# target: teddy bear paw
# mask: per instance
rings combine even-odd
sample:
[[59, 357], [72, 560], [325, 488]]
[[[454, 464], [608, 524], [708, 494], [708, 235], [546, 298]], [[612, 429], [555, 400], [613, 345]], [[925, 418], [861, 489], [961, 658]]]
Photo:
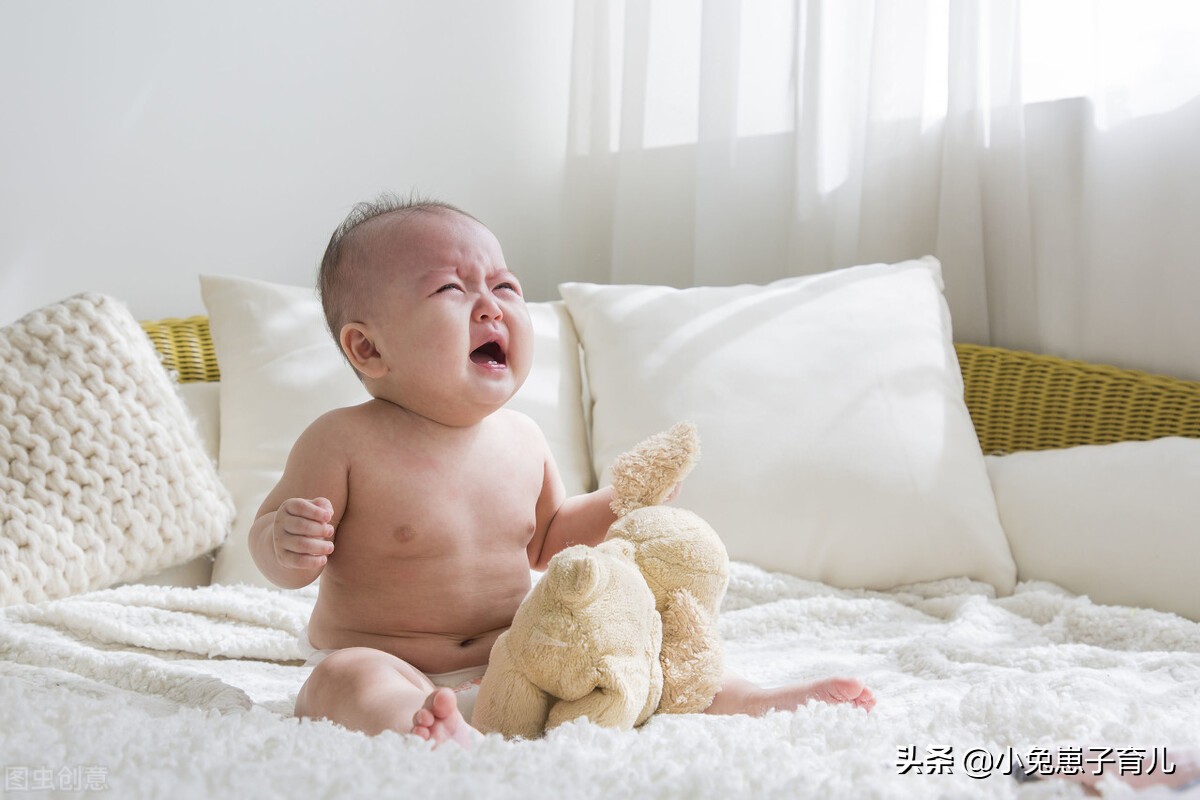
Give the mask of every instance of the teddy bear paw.
[[611, 505], [613, 512], [619, 517], [639, 508], [661, 504], [692, 469], [700, 455], [699, 437], [695, 424], [681, 421], [666, 431], [654, 435], [641, 442], [629, 451], [617, 457], [612, 466], [612, 482], [615, 498]]

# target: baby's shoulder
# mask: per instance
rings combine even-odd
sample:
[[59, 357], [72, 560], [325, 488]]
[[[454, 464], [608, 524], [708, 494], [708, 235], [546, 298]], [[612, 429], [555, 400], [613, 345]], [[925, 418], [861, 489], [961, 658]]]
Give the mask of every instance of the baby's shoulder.
[[503, 408], [493, 414], [491, 418], [496, 427], [508, 436], [527, 441], [545, 442], [545, 438], [541, 429], [531, 417], [519, 411]]
[[541, 434], [540, 428], [530, 416], [519, 411], [507, 408], [501, 408], [492, 415], [491, 419], [497, 424], [509, 429], [523, 432]]
[[310, 428], [321, 430], [332, 429], [343, 429], [355, 426], [363, 416], [364, 404], [353, 406], [341, 407], [330, 410], [319, 416], [310, 424]]
[[311, 422], [301, 436], [301, 440], [313, 440], [328, 445], [346, 442], [358, 432], [370, 429], [373, 413], [367, 408], [369, 402], [356, 406], [337, 408], [326, 412]]

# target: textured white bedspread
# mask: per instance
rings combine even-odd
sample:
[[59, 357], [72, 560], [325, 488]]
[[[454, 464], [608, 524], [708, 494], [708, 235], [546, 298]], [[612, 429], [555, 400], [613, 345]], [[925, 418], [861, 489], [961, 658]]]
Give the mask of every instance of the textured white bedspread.
[[[721, 622], [730, 668], [767, 685], [847, 673], [863, 678], [879, 698], [873, 713], [817, 704], [764, 717], [658, 716], [635, 732], [613, 732], [582, 722], [564, 726], [540, 741], [510, 742], [487, 736], [470, 752], [391, 734], [370, 738], [324, 723], [291, 718], [293, 698], [309, 671], [299, 664], [295, 636], [307, 619], [314, 595], [243, 587], [173, 588], [130, 586], [0, 612], [0, 775], [6, 797], [44, 793], [78, 797], [104, 785], [119, 797], [568, 797], [1015, 797], [1082, 796], [1080, 788], [1061, 780], [1019, 784], [1003, 772], [1008, 751], [1081, 752], [1085, 771], [1096, 771], [1104, 749], [1143, 749], [1157, 757], [1200, 747], [1200, 625], [1169, 614], [1095, 605], [1046, 584], [1022, 584], [1012, 597], [994, 599], [988, 587], [962, 579], [883, 593], [842, 591], [735, 563]], [[1105, 796], [1124, 796], [1129, 790], [1106, 780]], [[1107, 763], [1102, 774], [1116, 776], [1119, 764]]]

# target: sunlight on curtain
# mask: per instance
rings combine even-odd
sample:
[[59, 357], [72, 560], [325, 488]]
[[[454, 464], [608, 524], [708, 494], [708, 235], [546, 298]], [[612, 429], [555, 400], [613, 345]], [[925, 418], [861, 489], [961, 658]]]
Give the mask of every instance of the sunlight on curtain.
[[642, 146], [657, 147], [695, 142], [699, 114], [701, 30], [701, 4], [690, 0], [660, 0], [650, 4], [649, 37], [646, 71], [646, 102]]
[[1058, 0], [1054, 2], [1026, 3], [1022, 8], [1022, 98], [1027, 104], [1073, 97], [1091, 97], [1097, 105], [1097, 122], [1105, 128], [1143, 116], [1171, 111], [1200, 95], [1200, 79], [1196, 51], [1200, 43], [1200, 3], [1171, 0], [1148, 0], [1139, 3], [1126, 0]]
[[[1187, 0], [1058, 0], [1021, 5], [1019, 24], [1019, 73], [1000, 76], [1005, 80], [1018, 79], [1020, 101], [1026, 104], [1087, 96], [1103, 106], [1105, 121], [1116, 122], [1175, 109], [1200, 93], [1200, 74], [1194, 67], [1200, 21], [1200, 4]], [[703, 13], [712, 14], [718, 3], [701, 4], [688, 0], [657, 0], [642, 6], [647, 15], [644, 119], [637, 146], [657, 147], [694, 143], [698, 138]], [[757, 0], [745, 3], [722, 3], [738, 12], [735, 25], [738, 88], [736, 102], [738, 136], [754, 136], [794, 130], [798, 11], [796, 0]], [[889, 8], [874, 9], [875, 25], [889, 25], [904, 17], [924, 26], [924, 63], [909, 81], [900, 73], [884, 95], [880, 115], [891, 119], [911, 116], [910, 89], [920, 86], [925, 100], [922, 116], [928, 122], [946, 115], [947, 45], [950, 0], [899, 4], [892, 19], [883, 18]], [[821, 26], [820, 42], [845, 44], [866, 19], [862, 4], [843, 3], [826, 6], [805, 21]], [[613, 119], [620, 121], [623, 36], [609, 38]], [[620, 30], [625, 23], [624, 3], [608, 3], [612, 29]], [[987, 38], [980, 40], [979, 69], [992, 66]], [[827, 92], [844, 84], [845, 76], [829, 74]], [[619, 149], [619, 123], [614, 123], [610, 146]], [[885, 32], [872, 45], [896, 40]], [[888, 54], [875, 52], [869, 58], [886, 62]], [[828, 60], [816, 67], [837, 65]]]
[[738, 114], [737, 123], [739, 136], [752, 136], [781, 133], [791, 130], [795, 112], [793, 88], [795, 71], [792, 67], [793, 44], [795, 35], [796, 11], [793, 0], [763, 0], [742, 6], [739, 45], [740, 67], [738, 79]]
[[942, 258], [957, 337], [1200, 377], [1200, 317], [1190, 310], [1200, 296], [1200, 123], [1200, 4], [1185, 0], [886, 0], [637, 0], [577, 0], [566, 205], [566, 254], [588, 280], [686, 285], [757, 282], [871, 261], [891, 261], [932, 253]]

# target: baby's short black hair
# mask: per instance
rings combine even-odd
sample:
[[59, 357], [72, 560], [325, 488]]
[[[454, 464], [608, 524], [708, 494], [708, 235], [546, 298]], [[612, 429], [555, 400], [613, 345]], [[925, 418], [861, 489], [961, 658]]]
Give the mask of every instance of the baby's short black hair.
[[333, 233], [320, 263], [317, 286], [328, 328], [335, 341], [339, 340], [341, 327], [352, 317], [351, 307], [355, 298], [361, 297], [361, 284], [363, 280], [361, 234], [354, 235], [359, 228], [370, 221], [387, 215], [438, 212], [453, 212], [475, 220], [475, 217], [450, 204], [413, 193], [405, 198], [386, 191], [373, 200], [357, 203]]

